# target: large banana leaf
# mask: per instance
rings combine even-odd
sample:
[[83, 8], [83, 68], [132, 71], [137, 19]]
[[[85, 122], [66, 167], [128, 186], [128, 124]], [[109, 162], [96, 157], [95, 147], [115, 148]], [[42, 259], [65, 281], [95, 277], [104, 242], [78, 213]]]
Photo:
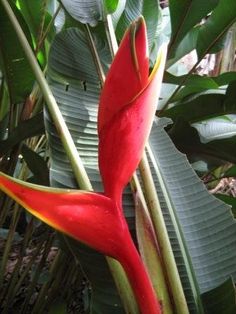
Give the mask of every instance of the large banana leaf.
[[222, 119], [210, 119], [210, 120], [194, 123], [192, 126], [196, 128], [198, 131], [202, 143], [207, 143], [214, 140], [223, 139], [229, 138], [233, 136], [236, 136], [236, 126], [235, 121], [233, 121]]
[[[75, 28], [71, 28], [64, 31], [57, 35], [52, 45], [49, 57], [48, 72], [48, 80], [59, 105], [66, 122], [70, 130], [94, 189], [97, 191], [102, 191], [101, 179], [98, 171], [97, 148], [98, 143], [97, 134], [97, 119], [98, 99], [101, 89], [93, 59], [91, 54], [87, 36], [83, 31]], [[77, 245], [77, 252], [83, 268], [91, 283], [93, 291], [92, 313], [123, 313], [124, 311], [122, 307], [105, 260], [103, 256], [93, 251], [82, 246]], [[49, 139], [51, 151], [51, 162], [50, 175], [52, 185], [60, 187], [76, 187], [74, 176], [71, 168], [55, 129], [47, 113], [45, 113], [46, 126], [49, 134]], [[106, 44], [97, 38], [95, 38], [96, 45], [103, 64], [104, 68], [107, 69], [110, 57]], [[124, 200], [128, 221], [132, 226], [133, 222], [132, 217], [133, 217], [131, 193], [128, 191]]]
[[62, 3], [65, 8], [72, 17], [82, 23], [87, 23], [91, 25], [91, 26], [95, 26], [98, 22], [98, 21], [103, 19], [106, 14], [113, 13], [117, 8], [118, 2], [120, 1], [116, 0], [106, 0], [102, 1], [94, 0], [90, 1], [82, 0], [61, 0]]
[[[232, 275], [236, 280], [236, 222], [233, 217], [229, 207], [209, 194], [203, 184], [192, 169], [185, 156], [178, 152], [163, 128], [171, 121], [167, 119], [161, 119], [154, 123], [150, 139], [150, 143], [154, 166], [166, 202], [168, 210], [165, 214], [166, 222], [169, 229], [175, 255], [178, 261], [179, 270], [182, 275], [183, 284], [187, 288], [190, 283], [195, 295], [195, 299], [197, 304], [201, 293], [211, 290], [221, 284]], [[174, 234], [179, 236], [173, 237], [173, 230], [175, 230]], [[184, 263], [181, 263], [181, 256], [183, 257]], [[181, 245], [176, 246], [176, 241]], [[186, 278], [186, 270], [189, 274]]]
[[161, 23], [161, 11], [159, 5], [159, 0], [151, 0], [147, 1], [143, 0], [139, 1], [133, 0], [127, 0], [124, 10], [120, 18], [116, 28], [116, 32], [118, 39], [122, 38], [125, 31], [131, 22], [136, 19], [141, 15], [143, 15], [145, 19], [147, 27], [147, 31], [149, 46], [150, 49], [152, 49], [157, 36], [157, 30]]
[[218, 4], [219, 0], [211, 0], [207, 1], [201, 0], [184, 0], [180, 1], [176, 0], [170, 0], [169, 2], [171, 22], [172, 31], [170, 44], [169, 51], [169, 55], [173, 57], [175, 53], [177, 47], [186, 34], [210, 12], [214, 9], [214, 7]]
[[[0, 6], [0, 68], [4, 75], [5, 76], [9, 92], [11, 103], [15, 104], [24, 101], [31, 91], [34, 81], [34, 77], [31, 69], [23, 51], [19, 44], [17, 36], [1, 3]], [[32, 44], [29, 30], [24, 20], [20, 11], [19, 12], [13, 3], [12, 8], [19, 22], [27, 37], [29, 43]]]
[[235, 0], [220, 0], [218, 5], [213, 11], [211, 15], [204, 25], [200, 29], [196, 47], [197, 52], [199, 60], [204, 57], [207, 53], [215, 53], [214, 49], [215, 47], [226, 33], [227, 31], [233, 24], [236, 20], [236, 4]]

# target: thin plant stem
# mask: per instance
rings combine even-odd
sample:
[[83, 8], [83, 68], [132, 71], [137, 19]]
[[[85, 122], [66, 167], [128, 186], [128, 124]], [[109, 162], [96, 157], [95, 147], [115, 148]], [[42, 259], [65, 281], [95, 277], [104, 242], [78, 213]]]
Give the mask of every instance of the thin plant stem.
[[95, 64], [97, 71], [98, 76], [102, 86], [103, 86], [105, 80], [105, 76], [101, 62], [97, 51], [96, 46], [94, 42], [92, 34], [88, 25], [87, 23], [85, 26], [85, 27], [88, 37], [88, 43], [91, 49], [92, 54]]
[[45, 0], [41, 1], [42, 4], [41, 11], [43, 11], [42, 17], [39, 25], [38, 33], [37, 38], [38, 36], [37, 41], [37, 43], [35, 51], [35, 54], [36, 56], [39, 50], [38, 49], [38, 44], [43, 35], [43, 29], [45, 24], [46, 10], [47, 5], [48, 1], [49, 0]]
[[109, 46], [110, 51], [111, 53], [113, 59], [118, 49], [118, 46], [117, 42], [113, 25], [111, 16], [109, 13], [107, 16], [106, 14], [106, 18], [104, 22], [105, 28], [105, 30]]
[[[170, 287], [170, 283], [168, 279], [167, 271], [163, 259], [162, 248], [158, 238], [155, 233], [156, 238], [157, 248], [156, 252], [157, 260], [155, 266], [155, 270], [151, 269], [148, 269], [154, 288], [159, 299], [162, 305], [162, 309], [165, 314], [172, 314], [173, 310], [171, 302], [172, 296]], [[140, 182], [136, 173], [134, 173], [131, 183], [131, 188], [134, 194], [138, 194], [139, 201], [142, 205], [143, 210], [147, 218], [150, 222], [150, 225], [154, 228], [148, 208], [144, 195]], [[154, 271], [156, 276], [153, 278], [152, 270]], [[137, 213], [140, 209], [139, 207], [134, 211]], [[154, 237], [151, 241], [155, 241]], [[147, 256], [147, 260], [150, 258]], [[149, 229], [149, 225], [147, 228]], [[149, 232], [151, 233], [151, 229]], [[145, 261], [145, 256], [144, 259]]]
[[58, 4], [57, 10], [56, 11], [50, 21], [46, 29], [39, 40], [37, 46], [36, 51], [36, 55], [37, 53], [41, 48], [51, 28], [57, 16], [61, 9], [61, 4]]

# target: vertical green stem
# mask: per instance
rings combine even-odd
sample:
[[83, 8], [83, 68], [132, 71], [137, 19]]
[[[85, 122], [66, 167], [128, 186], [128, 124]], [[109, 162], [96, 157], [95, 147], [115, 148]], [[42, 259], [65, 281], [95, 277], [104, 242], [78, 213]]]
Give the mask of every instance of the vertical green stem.
[[107, 16], [106, 14], [106, 20], [104, 21], [105, 29], [109, 46], [110, 51], [112, 56], [113, 59], [118, 49], [118, 45], [117, 42], [113, 25], [112, 21], [111, 16], [109, 13]]
[[[142, 188], [140, 183], [136, 174], [134, 174], [131, 183], [131, 188], [133, 192], [138, 195], [138, 203], [140, 202], [141, 206], [136, 204], [135, 214], [136, 222], [136, 226], [139, 220], [140, 215], [144, 215], [149, 223], [148, 225], [142, 224], [141, 226], [142, 230], [146, 228], [146, 231], [150, 237], [149, 240], [152, 244], [157, 243], [157, 246], [155, 246], [155, 256], [156, 254], [155, 265], [152, 261], [153, 256], [150, 250], [150, 246], [147, 250], [148, 254], [143, 256], [143, 259], [146, 264], [150, 277], [157, 295], [162, 305], [163, 313], [168, 314], [173, 314], [173, 306], [171, 298], [172, 296], [166, 269], [163, 259], [162, 249], [157, 236], [156, 236], [154, 227], [150, 215], [148, 206], [146, 202]], [[137, 238], [139, 238], [139, 228], [138, 230]], [[153, 237], [149, 235], [153, 232]]]

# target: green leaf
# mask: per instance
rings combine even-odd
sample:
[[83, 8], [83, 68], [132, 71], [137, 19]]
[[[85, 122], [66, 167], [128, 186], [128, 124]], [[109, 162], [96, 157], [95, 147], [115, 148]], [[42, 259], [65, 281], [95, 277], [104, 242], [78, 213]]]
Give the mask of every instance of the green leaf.
[[222, 194], [217, 194], [219, 193], [213, 195], [215, 196], [215, 197], [221, 200], [232, 207], [231, 209], [235, 219], [236, 217], [236, 198], [233, 196]]
[[[18, 4], [21, 12], [24, 17], [25, 21], [26, 21], [31, 32], [32, 37], [33, 35], [35, 45], [37, 45], [42, 38], [43, 35], [45, 31], [51, 20], [51, 16], [50, 15], [47, 11], [47, 6], [46, 8], [45, 3], [40, 0], [33, 0], [35, 1], [27, 0], [18, 0]], [[53, 24], [52, 23], [49, 34], [53, 37], [55, 30]]]
[[33, 117], [20, 123], [11, 133], [7, 139], [0, 141], [0, 156], [2, 156], [9, 150], [14, 146], [19, 143], [25, 139], [38, 135], [42, 134], [44, 131], [43, 115], [44, 114], [40, 113]]
[[178, 149], [185, 154], [187, 154], [188, 157], [192, 162], [200, 160], [206, 161], [211, 167], [215, 167], [219, 166], [223, 163], [229, 162], [236, 163], [236, 157], [235, 141], [236, 137], [232, 137], [227, 139], [221, 140], [216, 140], [205, 144], [201, 143], [199, 135], [196, 129], [190, 126], [187, 122], [180, 118], [176, 120], [174, 125], [169, 132], [169, 134]]
[[198, 38], [196, 47], [199, 60], [203, 58], [206, 54], [210, 52], [211, 50], [217, 43], [225, 34], [230, 27], [236, 20], [236, 4], [235, 0], [220, 0], [219, 3], [205, 23], [201, 27]]
[[[31, 91], [34, 81], [34, 76], [30, 67], [26, 59], [23, 51], [14, 30], [4, 9], [0, 3], [0, 43], [1, 41], [0, 50], [0, 65], [6, 80], [8, 86], [11, 103], [18, 103], [24, 101]], [[12, 8], [30, 44], [32, 43], [30, 33], [28, 28], [22, 16], [20, 11], [12, 3]]]
[[[7, 114], [9, 111], [10, 105], [9, 100], [9, 96], [6, 84], [5, 83], [4, 79], [1, 78], [0, 87], [0, 121], [2, 121], [6, 118]], [[0, 127], [0, 130], [2, 129], [2, 124]], [[2, 131], [0, 131], [0, 133], [1, 134]], [[0, 138], [1, 140], [1, 135]]]
[[183, 1], [175, 0], [170, 0], [169, 3], [171, 22], [171, 26], [172, 30], [171, 39], [169, 46], [169, 55], [172, 59], [175, 55], [176, 48], [189, 31], [206, 16], [210, 12], [215, 8], [219, 1], [220, 0], [212, 0], [208, 1], [202, 0], [181, 0]]
[[91, 26], [95, 26], [98, 22], [100, 20], [102, 20], [103, 10], [101, 1], [93, 0], [89, 1], [79, 0], [61, 0], [62, 3], [67, 12], [76, 20], [84, 24], [87, 23], [91, 25]]
[[203, 294], [202, 297], [203, 300], [206, 313], [211, 314], [232, 314], [236, 313], [236, 307], [235, 290], [234, 281], [233, 283], [232, 278], [227, 279], [223, 284], [212, 290], [208, 292]]
[[[197, 95], [185, 101], [184, 99], [176, 105], [171, 108], [164, 111], [161, 115], [171, 118], [172, 120], [176, 120], [179, 117], [183, 117], [187, 121], [191, 123], [227, 114], [234, 114], [236, 109], [236, 105], [235, 101], [236, 95], [236, 81], [232, 81], [229, 85], [226, 91], [225, 96], [222, 92], [216, 93], [209, 93]], [[204, 79], [200, 77], [194, 77], [193, 81], [190, 80], [189, 85], [187, 85], [183, 88], [175, 99], [176, 100], [180, 99], [190, 92], [199, 89], [203, 89], [205, 85], [207, 89], [214, 88], [215, 83], [212, 79], [208, 77]]]
[[175, 121], [177, 118], [182, 117], [187, 121], [191, 123], [202, 120], [217, 116], [235, 112], [235, 105], [225, 107], [224, 104], [225, 99], [225, 95], [219, 94], [204, 94], [190, 100], [181, 102], [177, 105], [163, 112], [163, 116], [168, 117]]
[[49, 171], [47, 166], [47, 162], [38, 154], [32, 150], [26, 145], [24, 144], [21, 150], [21, 152], [26, 163], [31, 172], [33, 173], [34, 177], [34, 183], [40, 184], [42, 185], [49, 186]]
[[[165, 201], [168, 206], [168, 211], [164, 213], [167, 225], [173, 245], [173, 249], [176, 257], [184, 285], [187, 290], [191, 288], [194, 293], [195, 304], [198, 309], [198, 313], [202, 313], [199, 302], [200, 298], [200, 294], [208, 291], [218, 286], [231, 276], [236, 277], [236, 222], [233, 218], [229, 207], [209, 194], [204, 185], [197, 176], [189, 164], [185, 156], [178, 152], [163, 128], [170, 121], [161, 119], [154, 123], [150, 140], [150, 144], [153, 155], [152, 159], [157, 178], [164, 194]], [[176, 241], [180, 246], [176, 247]]]
[[176, 48], [175, 52], [174, 57], [167, 60], [167, 64], [166, 68], [168, 68], [175, 63], [180, 59], [195, 49], [198, 36], [199, 28], [200, 27], [194, 27], [189, 31]]
[[[97, 117], [98, 101], [101, 87], [88, 42], [87, 34], [81, 30], [75, 28], [71, 28], [62, 32], [56, 36], [51, 48], [49, 56], [48, 73], [48, 80], [66, 122], [70, 130], [85, 167], [93, 186], [96, 191], [102, 191], [102, 187], [100, 175], [98, 169], [98, 158]], [[76, 246], [80, 262], [91, 283], [93, 293], [92, 298], [91, 311], [95, 313], [125, 313], [122, 306], [104, 256], [86, 247], [80, 246], [77, 242]], [[51, 182], [52, 186], [73, 188], [77, 187], [70, 164], [66, 156], [55, 128], [47, 112], [45, 118], [51, 152], [51, 161], [50, 174]], [[110, 61], [110, 53], [106, 43], [99, 38], [94, 36], [95, 43], [103, 65], [106, 70]], [[124, 201], [127, 219], [129, 223], [134, 229], [132, 196], [130, 190]], [[130, 304], [134, 303], [130, 300]]]
[[218, 86], [212, 78], [208, 77], [206, 77], [203, 81], [201, 77], [195, 77], [194, 83], [190, 78], [186, 83], [184, 87], [175, 95], [177, 96], [172, 97], [172, 102], [174, 102], [180, 100], [184, 100], [185, 97], [198, 93], [205, 91], [211, 90], [218, 89]]
[[236, 166], [235, 165], [231, 167], [224, 173], [224, 177], [236, 177]]
[[120, 0], [102, 0], [104, 1], [104, 5], [105, 11], [109, 14], [114, 13], [116, 11], [119, 1]]
[[141, 15], [143, 15], [147, 26], [147, 33], [148, 37], [149, 47], [151, 49], [154, 43], [157, 36], [157, 31], [160, 24], [162, 20], [161, 17], [161, 12], [158, 0], [151, 0], [147, 1], [143, 0], [139, 1], [133, 0], [127, 0], [125, 8], [121, 16], [116, 28], [116, 33], [118, 40], [121, 40], [127, 28], [133, 20], [137, 19]]
[[219, 140], [229, 138], [233, 136], [236, 136], [236, 123], [231, 121], [226, 121], [222, 119], [219, 119], [215, 118], [217, 119], [212, 119], [192, 124], [193, 128], [194, 126], [198, 131], [202, 143], [207, 143], [214, 140]]
[[[197, 81], [202, 80], [202, 82], [207, 81], [210, 79], [215, 81], [215, 83], [219, 86], [228, 85], [230, 82], [235, 81], [236, 81], [236, 72], [226, 72], [224, 73], [223, 73], [218, 76], [212, 77], [207, 76], [202, 76], [194, 74], [190, 76], [189, 77], [186, 81], [184, 85], [188, 83], [188, 79], [189, 80], [194, 84], [195, 80]], [[166, 71], [164, 75], [164, 81], [165, 83], [176, 84], [176, 85], [181, 84], [182, 81], [186, 79], [186, 75], [178, 76], [176, 76]]]

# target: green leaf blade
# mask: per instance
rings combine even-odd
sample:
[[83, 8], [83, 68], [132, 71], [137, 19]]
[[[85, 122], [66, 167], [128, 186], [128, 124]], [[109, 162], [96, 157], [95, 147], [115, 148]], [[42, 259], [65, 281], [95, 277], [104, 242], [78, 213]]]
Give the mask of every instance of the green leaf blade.
[[176, 48], [182, 40], [187, 33], [198, 23], [213, 9], [214, 9], [217, 4], [220, 0], [203, 1], [205, 0], [184, 0], [180, 1], [176, 0], [169, 0], [170, 11], [171, 23], [172, 30], [171, 39], [169, 47], [169, 55], [174, 57], [174, 53]]
[[[230, 276], [236, 276], [236, 222], [233, 218], [229, 207], [223, 203], [217, 200], [211, 195], [209, 195], [205, 187], [196, 175], [188, 163], [185, 157], [177, 151], [170, 139], [162, 128], [167, 123], [165, 120], [158, 122], [161, 124], [154, 124], [153, 132], [150, 138], [150, 144], [155, 157], [155, 161], [163, 179], [168, 194], [168, 200], [172, 205], [174, 209], [174, 215], [176, 222], [174, 225], [178, 227], [187, 250], [186, 252], [190, 259], [196, 278], [196, 283], [199, 287], [199, 292], [197, 292], [196, 298], [200, 299], [200, 291], [202, 293], [210, 290], [222, 283]], [[184, 254], [179, 251], [174, 250], [177, 259], [181, 258]], [[180, 269], [184, 272], [183, 266], [180, 261]], [[177, 239], [175, 238], [171, 240], [175, 243]], [[173, 224], [169, 229], [173, 230]]]
[[221, 0], [218, 5], [212, 13], [211, 15], [204, 25], [200, 29], [196, 47], [199, 61], [204, 55], [210, 52], [210, 51], [225, 34], [229, 28], [236, 20], [236, 2], [233, 0]]
[[[8, 86], [9, 94], [11, 102], [14, 104], [24, 101], [31, 91], [34, 81], [34, 76], [32, 71], [27, 60], [26, 59], [25, 54], [19, 43], [18, 38], [4, 9], [0, 3], [0, 43], [1, 41], [0, 50], [0, 60], [1, 66], [3, 73], [6, 77], [6, 81]], [[20, 11], [12, 3], [12, 8], [21, 26], [25, 33], [29, 43], [32, 44], [31, 37], [29, 30], [22, 16]]]

